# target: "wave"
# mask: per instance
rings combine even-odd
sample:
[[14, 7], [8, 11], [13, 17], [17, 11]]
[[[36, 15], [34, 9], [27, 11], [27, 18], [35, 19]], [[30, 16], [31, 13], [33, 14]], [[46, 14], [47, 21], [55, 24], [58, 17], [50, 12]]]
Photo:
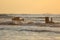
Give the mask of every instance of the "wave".
[[39, 32], [37, 33], [46, 32], [55, 33], [59, 33], [60, 35], [60, 31], [56, 31], [48, 30], [36, 30], [35, 28], [35, 30], [23, 29], [17, 30], [19, 29], [14, 29], [4, 28], [0, 28], [0, 32], [2, 30], [7, 30], [18, 31], [18, 32], [22, 31], [31, 32]]
[[18, 31], [25, 31], [36, 32], [40, 32], [38, 33], [43, 32], [51, 32], [56, 33], [60, 33], [60, 31], [56, 31], [46, 30], [33, 30], [23, 29]]

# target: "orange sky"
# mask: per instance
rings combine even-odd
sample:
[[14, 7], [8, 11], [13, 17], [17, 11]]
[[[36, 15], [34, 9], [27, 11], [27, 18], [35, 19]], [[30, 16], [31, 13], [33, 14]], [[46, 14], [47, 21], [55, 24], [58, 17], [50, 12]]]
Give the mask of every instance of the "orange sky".
[[39, 13], [37, 14], [44, 13], [60, 13], [60, 0], [0, 0], [0, 13], [18, 13], [22, 14], [21, 13], [25, 14], [29, 14], [29, 13], [33, 14], [37, 13], [35, 14]]

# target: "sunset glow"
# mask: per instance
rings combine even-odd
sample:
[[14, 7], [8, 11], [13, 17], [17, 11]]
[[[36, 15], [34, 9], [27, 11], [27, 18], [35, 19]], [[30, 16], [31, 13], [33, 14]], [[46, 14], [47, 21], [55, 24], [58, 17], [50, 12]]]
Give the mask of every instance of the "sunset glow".
[[16, 13], [21, 14], [38, 14], [36, 13], [40, 14], [45, 13], [49, 13], [53, 14], [51, 13], [56, 14], [58, 13], [59, 15], [60, 11], [60, 0], [0, 0], [0, 13], [5, 13], [9, 14], [7, 13], [13, 14], [11, 13], [16, 14]]

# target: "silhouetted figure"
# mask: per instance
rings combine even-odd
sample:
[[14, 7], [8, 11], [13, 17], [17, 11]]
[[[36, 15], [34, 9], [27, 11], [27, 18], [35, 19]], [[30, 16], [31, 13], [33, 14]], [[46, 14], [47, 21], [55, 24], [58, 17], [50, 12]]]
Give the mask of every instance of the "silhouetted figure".
[[52, 16], [51, 18], [51, 24], [53, 21]]
[[51, 17], [49, 21], [49, 17], [45, 17], [45, 23], [54, 23], [52, 17]]
[[49, 23], [49, 17], [45, 17], [45, 23]]
[[54, 23], [53, 20], [52, 16], [51, 19], [50, 23]]

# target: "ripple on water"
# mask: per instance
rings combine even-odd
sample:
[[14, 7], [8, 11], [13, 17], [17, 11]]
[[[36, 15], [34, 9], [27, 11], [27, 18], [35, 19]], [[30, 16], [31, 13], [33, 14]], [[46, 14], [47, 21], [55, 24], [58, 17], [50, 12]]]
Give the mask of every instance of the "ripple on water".
[[0, 40], [60, 40], [60, 34], [58, 34], [50, 32], [42, 32], [40, 33], [34, 32], [22, 31], [18, 31], [6, 30], [0, 30]]

